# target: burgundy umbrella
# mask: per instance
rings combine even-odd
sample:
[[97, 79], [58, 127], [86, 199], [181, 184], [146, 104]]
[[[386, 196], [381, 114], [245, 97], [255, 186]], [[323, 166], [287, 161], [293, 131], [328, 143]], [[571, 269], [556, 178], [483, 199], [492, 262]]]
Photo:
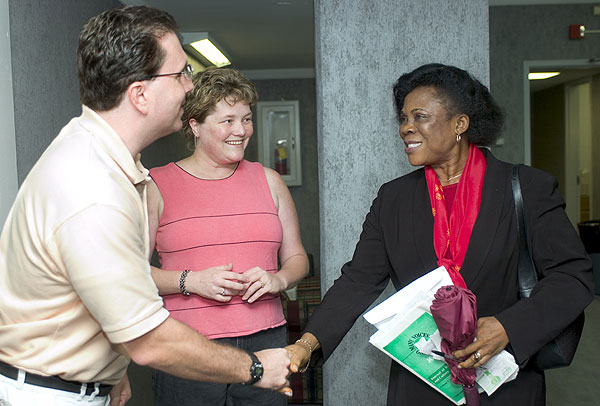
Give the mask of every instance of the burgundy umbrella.
[[[442, 338], [441, 349], [444, 353], [451, 355], [453, 351], [463, 349], [474, 341], [477, 331], [477, 316], [476, 297], [470, 290], [452, 285], [439, 288], [435, 294], [430, 310]], [[446, 358], [445, 359], [451, 371], [451, 382], [463, 386], [467, 406], [480, 406], [480, 400], [476, 382], [476, 372], [474, 368], [461, 369], [457, 367], [459, 362]]]

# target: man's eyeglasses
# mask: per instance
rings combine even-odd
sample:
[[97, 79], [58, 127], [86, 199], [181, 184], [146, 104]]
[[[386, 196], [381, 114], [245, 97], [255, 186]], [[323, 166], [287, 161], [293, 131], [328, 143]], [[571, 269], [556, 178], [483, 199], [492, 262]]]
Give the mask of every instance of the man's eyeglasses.
[[169, 76], [177, 76], [182, 75], [189, 80], [192, 80], [194, 72], [193, 68], [189, 63], [184, 69], [184, 70], [180, 72], [170, 73], [160, 74], [156, 74], [150, 75], [143, 79], [141, 80], [148, 80], [152, 79], [156, 77]]

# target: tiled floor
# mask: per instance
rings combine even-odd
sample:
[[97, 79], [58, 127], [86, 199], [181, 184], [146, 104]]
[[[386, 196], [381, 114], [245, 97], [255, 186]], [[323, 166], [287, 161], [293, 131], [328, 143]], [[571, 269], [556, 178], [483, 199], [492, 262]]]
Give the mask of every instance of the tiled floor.
[[600, 296], [595, 296], [594, 302], [585, 310], [586, 321], [582, 337], [574, 360], [571, 367], [546, 371], [547, 383], [547, 406], [600, 406], [600, 381], [598, 377], [598, 370], [600, 363]]

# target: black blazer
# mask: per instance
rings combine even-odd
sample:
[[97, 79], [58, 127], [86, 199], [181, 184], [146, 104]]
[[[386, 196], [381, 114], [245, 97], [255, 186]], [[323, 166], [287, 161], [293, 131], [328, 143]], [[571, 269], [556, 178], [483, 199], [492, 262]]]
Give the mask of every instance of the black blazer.
[[[564, 202], [558, 191], [555, 178], [531, 167], [521, 166], [520, 175], [529, 244], [537, 268], [544, 276], [527, 300], [519, 300], [517, 282], [518, 246], [514, 205], [510, 179], [512, 164], [499, 161], [488, 150], [483, 150], [487, 160], [480, 210], [471, 237], [461, 273], [467, 285], [477, 295], [478, 317], [495, 316], [504, 326], [517, 362], [521, 364], [567, 326], [593, 299], [592, 265], [579, 238], [564, 211]], [[424, 172], [422, 168], [382, 186], [367, 215], [352, 260], [343, 266], [341, 275], [329, 290], [307, 324], [306, 330], [318, 338], [322, 351], [315, 354], [317, 358], [327, 359], [356, 320], [381, 293], [390, 279], [397, 290], [438, 266], [433, 246], [433, 219]], [[393, 361], [387, 398], [390, 405], [426, 404], [430, 405], [451, 403]], [[543, 373], [529, 366], [520, 371], [516, 380], [503, 386], [489, 398], [482, 394], [482, 404], [507, 404], [532, 405], [544, 399]]]

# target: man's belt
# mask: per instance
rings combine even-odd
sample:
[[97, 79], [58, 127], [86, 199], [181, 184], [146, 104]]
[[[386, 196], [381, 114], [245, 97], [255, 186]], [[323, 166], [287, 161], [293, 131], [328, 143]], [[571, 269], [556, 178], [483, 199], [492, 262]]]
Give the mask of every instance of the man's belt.
[[[54, 389], [76, 393], [81, 393], [83, 384], [82, 382], [71, 381], [65, 380], [55, 376], [43, 376], [30, 373], [25, 371], [25, 382], [32, 385]], [[19, 369], [0, 361], [0, 374], [12, 379], [18, 380]], [[96, 396], [105, 396], [109, 394], [112, 388], [112, 385], [100, 384], [98, 388], [99, 392]], [[86, 395], [92, 395], [96, 390], [94, 382], [88, 383], [85, 392]]]

